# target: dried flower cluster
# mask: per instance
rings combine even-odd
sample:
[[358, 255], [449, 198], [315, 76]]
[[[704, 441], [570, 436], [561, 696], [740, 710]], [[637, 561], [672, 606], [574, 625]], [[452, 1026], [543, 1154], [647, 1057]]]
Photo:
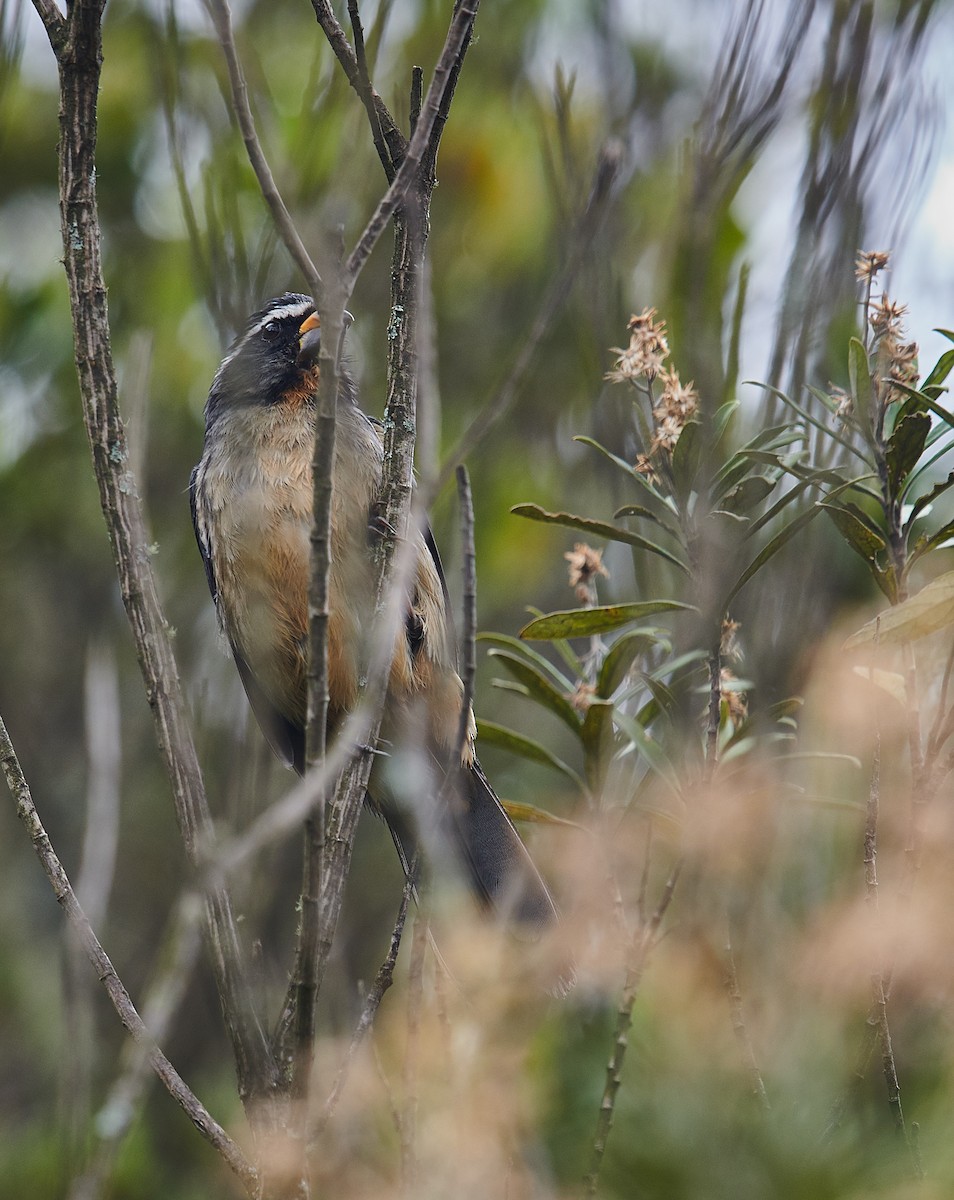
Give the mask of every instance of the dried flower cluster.
[[645, 308], [643, 312], [630, 318], [627, 328], [630, 334], [630, 344], [625, 350], [617, 347], [610, 348], [618, 356], [613, 370], [607, 373], [606, 379], [612, 382], [635, 382], [642, 379], [652, 380], [660, 373], [669, 354], [669, 348], [665, 330], [665, 321], [655, 321], [656, 313], [655, 308]]
[[890, 252], [882, 251], [859, 251], [856, 263], [855, 277], [862, 282], [870, 282], [882, 270], [886, 268], [890, 259]]
[[661, 450], [671, 453], [685, 425], [698, 409], [698, 395], [692, 383], [682, 384], [676, 370], [665, 365], [669, 355], [669, 350], [664, 321], [657, 320], [655, 308], [646, 308], [639, 314], [634, 314], [628, 323], [630, 342], [626, 349], [612, 348], [617, 357], [614, 369], [605, 375], [609, 381], [637, 383], [644, 380], [648, 385], [658, 378], [662, 385], [662, 391], [658, 398], [654, 398], [652, 410], [654, 430], [648, 453], [637, 456], [635, 470], [658, 482], [651, 458]]
[[[891, 257], [887, 251], [861, 251], [856, 262], [856, 278], [866, 285], [865, 307], [867, 320], [873, 335], [873, 349], [879, 360], [879, 374], [896, 383], [915, 386], [918, 378], [918, 343], [905, 341], [906, 333], [902, 320], [907, 307], [890, 300], [885, 291], [876, 303], [870, 303], [871, 286], [876, 275], [887, 267]], [[889, 389], [886, 400], [899, 398], [894, 389]]]
[[578, 600], [584, 604], [592, 604], [595, 600], [595, 585], [597, 577], [609, 578], [609, 574], [602, 560], [603, 551], [594, 549], [587, 544], [578, 542], [574, 545], [574, 549], [565, 553], [564, 557], [569, 565], [569, 586], [574, 588]]
[[664, 369], [658, 374], [664, 389], [653, 407], [655, 428], [650, 450], [650, 456], [663, 449], [671, 453], [685, 425], [698, 410], [698, 396], [692, 382], [683, 386], [676, 371]]
[[738, 688], [738, 678], [729, 668], [722, 668], [720, 676], [721, 690], [721, 700], [726, 706], [729, 718], [737, 725], [748, 716], [748, 709], [746, 693]]

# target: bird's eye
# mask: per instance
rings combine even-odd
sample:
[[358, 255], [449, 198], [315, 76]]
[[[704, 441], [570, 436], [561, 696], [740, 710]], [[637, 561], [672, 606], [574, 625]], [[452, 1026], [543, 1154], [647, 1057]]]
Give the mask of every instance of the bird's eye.
[[273, 340], [279, 335], [280, 327], [280, 323], [276, 320], [270, 320], [262, 327], [261, 332], [263, 338], [268, 341]]

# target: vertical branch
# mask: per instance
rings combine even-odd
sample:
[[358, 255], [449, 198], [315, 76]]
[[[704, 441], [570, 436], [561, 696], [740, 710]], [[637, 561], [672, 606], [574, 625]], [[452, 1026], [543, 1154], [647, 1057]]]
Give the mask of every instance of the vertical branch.
[[628, 1034], [632, 1024], [632, 1013], [651, 950], [655, 944], [660, 926], [672, 899], [682, 868], [682, 860], [678, 860], [670, 873], [656, 908], [639, 937], [635, 940], [618, 1009], [613, 1047], [606, 1071], [606, 1078], [591, 1153], [590, 1167], [584, 1179], [585, 1195], [592, 1197], [596, 1195], [608, 1138], [613, 1124], [616, 1098], [620, 1086], [622, 1069], [628, 1044]]
[[458, 739], [458, 753], [463, 753], [470, 724], [476, 672], [476, 636], [477, 616], [476, 593], [476, 569], [474, 539], [474, 515], [471, 488], [466, 467], [459, 465], [456, 471], [460, 512], [461, 537], [463, 556], [463, 612], [461, 676], [464, 688]]
[[[106, 286], [102, 271], [96, 185], [97, 102], [102, 58], [101, 18], [105, 0], [75, 0], [67, 24], [49, 4], [38, 5], [58, 61], [60, 85], [59, 189], [64, 256], [73, 325], [75, 357], [84, 417], [102, 507], [112, 547], [123, 598], [156, 728], [157, 738], [172, 785], [178, 823], [190, 863], [197, 865], [211, 840], [212, 827], [197, 757], [187, 719], [167, 623], [161, 608], [147, 547], [141, 502], [129, 466], [125, 433], [119, 409], [109, 330]], [[252, 1012], [236, 928], [228, 895], [221, 886], [208, 893], [206, 936], [237, 1068], [240, 1093], [244, 1101], [269, 1087], [271, 1071], [265, 1040]]]
[[250, 1195], [256, 1194], [258, 1176], [239, 1148], [211, 1116], [178, 1074], [152, 1038], [98, 939], [77, 899], [68, 877], [52, 846], [34, 805], [30, 789], [4, 723], [0, 717], [0, 766], [15, 804], [18, 817], [28, 833], [39, 861], [50, 882], [57, 900], [105, 989], [121, 1022], [143, 1051], [157, 1076], [203, 1136], [242, 1181]]

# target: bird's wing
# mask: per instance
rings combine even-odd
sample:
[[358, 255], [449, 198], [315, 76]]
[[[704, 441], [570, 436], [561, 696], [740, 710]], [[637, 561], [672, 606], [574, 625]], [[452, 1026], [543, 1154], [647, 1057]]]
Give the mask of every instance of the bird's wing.
[[[258, 684], [251, 669], [230, 637], [229, 644], [251, 708], [271, 748], [286, 766], [294, 767], [301, 775], [304, 769], [304, 733], [275, 708]], [[208, 527], [201, 515], [198, 500], [198, 467], [191, 473], [189, 491], [190, 507], [195, 535], [212, 598], [218, 612], [218, 591], [215, 574], [211, 540]]]

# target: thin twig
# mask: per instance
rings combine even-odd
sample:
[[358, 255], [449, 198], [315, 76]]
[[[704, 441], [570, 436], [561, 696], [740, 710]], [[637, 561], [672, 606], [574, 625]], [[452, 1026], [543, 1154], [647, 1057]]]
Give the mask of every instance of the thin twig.
[[768, 1097], [744, 1016], [743, 1001], [734, 954], [731, 935], [731, 919], [728, 917], [726, 939], [726, 975], [725, 984], [730, 1006], [731, 1022], [742, 1054], [743, 1062], [750, 1079], [753, 1094], [759, 1101], [764, 1110], [768, 1111], [770, 1107]]
[[393, 171], [403, 158], [407, 148], [407, 141], [381, 98], [367, 80], [367, 89], [362, 78], [357, 56], [348, 42], [346, 34], [334, 14], [328, 0], [311, 0], [317, 20], [350, 83], [367, 109], [368, 102], [374, 110], [373, 120], [369, 109], [368, 114], [373, 130], [375, 121], [380, 129], [387, 148], [387, 155], [379, 154], [385, 172]]
[[310, 1131], [310, 1141], [319, 1137], [333, 1116], [354, 1057], [372, 1026], [385, 992], [392, 986], [394, 972], [406, 921], [407, 913], [417, 873], [417, 864], [413, 863], [406, 879], [398, 912], [392, 932], [387, 955], [379, 968], [365, 1001], [364, 1007], [329, 1094]]
[[361, 23], [358, 0], [348, 0], [348, 11], [355, 43], [355, 59], [357, 67], [357, 87], [358, 93], [366, 110], [372, 134], [372, 138], [389, 183], [393, 180], [396, 171], [396, 167], [384, 138], [381, 125], [380, 114], [374, 102], [374, 91], [370, 77], [365, 48], [363, 28]]
[[174, 1098], [202, 1135], [217, 1151], [242, 1182], [250, 1195], [255, 1195], [258, 1179], [257, 1173], [236, 1144], [211, 1116], [158, 1047], [138, 1013], [78, 901], [65, 871], [52, 846], [35, 807], [30, 790], [4, 723], [0, 716], [0, 764], [20, 820], [29, 835], [36, 854], [50, 882], [57, 900], [80, 941], [125, 1028], [142, 1048], [151, 1066], [169, 1093]]
[[230, 11], [227, 0], [205, 0], [225, 56], [230, 82], [233, 106], [251, 164], [276, 228], [290, 256], [303, 275], [309, 292], [318, 303], [322, 293], [322, 280], [300, 237], [276, 184], [259, 139], [249, 102], [247, 85], [234, 40]]
[[606, 1071], [606, 1079], [591, 1154], [590, 1166], [584, 1180], [585, 1194], [595, 1197], [608, 1138], [613, 1122], [616, 1098], [620, 1086], [622, 1069], [628, 1042], [628, 1034], [632, 1024], [633, 1008], [651, 951], [655, 944], [661, 923], [669, 906], [684, 863], [681, 859], [676, 862], [664, 887], [658, 903], [640, 938], [634, 944], [618, 1009], [613, 1049]]
[[403, 1074], [403, 1106], [399, 1127], [400, 1137], [402, 1190], [405, 1195], [415, 1195], [417, 1170], [416, 1143], [418, 1100], [417, 1084], [420, 1025], [423, 993], [423, 973], [425, 953], [429, 937], [429, 922], [425, 912], [419, 908], [414, 921], [408, 977], [407, 1034]]
[[[143, 1045], [132, 1042], [124, 1050], [122, 1071], [111, 1087], [96, 1124], [98, 1141], [91, 1162], [82, 1176], [74, 1180], [67, 1200], [99, 1200], [125, 1138], [139, 1114], [148, 1079], [150, 1064]], [[157, 1043], [165, 1039], [186, 992], [200, 944], [198, 933], [202, 912], [201, 898], [194, 892], [186, 892], [176, 907], [143, 1007], [144, 1023]]]
[[[50, 33], [59, 64], [60, 92], [59, 188], [64, 261], [69, 291], [76, 363], [85, 424], [103, 511], [147, 695], [154, 716], [157, 739], [172, 786], [178, 824], [189, 861], [197, 865], [212, 841], [212, 824], [180, 684], [168, 626], [160, 604], [136, 482], [129, 469], [126, 436], [119, 408], [111, 347], [106, 288], [102, 270], [96, 184], [97, 105], [102, 57], [102, 2], [71, 5], [69, 38], [59, 46]], [[266, 1041], [252, 1010], [236, 927], [228, 894], [219, 887], [208, 894], [206, 937], [237, 1069], [240, 1095], [245, 1103], [270, 1086], [273, 1074]]]
[[467, 469], [461, 464], [457, 469], [457, 476], [462, 552], [463, 605], [461, 675], [464, 690], [458, 736], [458, 757], [464, 753], [470, 726], [476, 671], [476, 639], [477, 617], [476, 572], [474, 537], [474, 516], [472, 495]]
[[352, 286], [393, 213], [398, 209], [413, 182], [424, 159], [436, 156], [436, 141], [431, 139], [434, 133], [438, 139], [442, 128], [442, 121], [451, 98], [461, 59], [466, 51], [480, 0], [460, 0], [449, 29], [440, 58], [436, 66], [417, 124], [403, 160], [391, 184], [379, 203], [346, 263], [345, 276]]

